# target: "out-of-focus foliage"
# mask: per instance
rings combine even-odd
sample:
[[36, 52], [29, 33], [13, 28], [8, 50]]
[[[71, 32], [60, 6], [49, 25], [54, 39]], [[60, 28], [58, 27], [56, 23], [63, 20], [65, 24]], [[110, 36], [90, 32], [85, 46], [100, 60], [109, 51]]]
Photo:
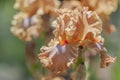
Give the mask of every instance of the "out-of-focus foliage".
[[[25, 56], [24, 42], [22, 41], [21, 41], [13, 35], [12, 34], [10, 31], [11, 23], [12, 18], [13, 20], [13, 15], [17, 12], [13, 7], [15, 0], [0, 0], [0, 80], [30, 80], [30, 73], [28, 73], [28, 71], [26, 67]], [[91, 80], [98, 80], [98, 76], [99, 78], [101, 80], [106, 80], [101, 78], [105, 76], [101, 76], [101, 73], [105, 73], [104, 72], [109, 75], [110, 78], [111, 76], [110, 80], [120, 80], [120, 46], [120, 0], [119, 1], [119, 6], [117, 12], [114, 12], [111, 16], [111, 22], [116, 25], [117, 31], [109, 35], [104, 35], [105, 39], [105, 45], [108, 50], [108, 52], [112, 55], [117, 57], [116, 63], [111, 65], [111, 67], [104, 69], [98, 69], [100, 70], [96, 72], [96, 68], [97, 69], [100, 67], [98, 66], [93, 66], [93, 69], [90, 69], [91, 75]], [[36, 54], [37, 53], [39, 53], [39, 49], [43, 43], [45, 38], [43, 34], [39, 39], [36, 40], [37, 44]], [[99, 64], [98, 59], [96, 62], [95, 60], [95, 64]], [[95, 72], [99, 74], [97, 77], [97, 75], [98, 74], [94, 75], [95, 73]], [[108, 79], [109, 78], [105, 79], [108, 80]], [[111, 74], [108, 74], [109, 73]]]
[[[0, 0], [0, 80], [29, 80], [28, 77], [29, 75], [30, 77], [30, 73], [28, 73], [28, 70], [26, 66], [25, 55], [25, 48], [24, 44], [25, 45], [23, 41], [21, 41], [10, 32], [10, 27], [12, 26], [11, 23], [12, 18], [13, 20], [13, 15], [17, 13], [17, 12], [13, 7], [13, 6], [15, 2], [15, 0]], [[39, 49], [44, 40], [40, 39], [38, 39], [36, 40], [37, 44], [36, 46], [39, 47], [35, 50], [38, 51], [35, 53], [39, 53]], [[42, 36], [43, 38], [45, 37], [43, 36]]]
[[20, 80], [26, 77], [23, 76], [27, 75], [25, 67], [25, 60], [24, 47], [24, 43], [19, 40], [11, 34], [10, 29], [11, 25], [11, 21], [13, 17], [13, 13], [14, 15], [16, 11], [13, 8], [14, 0], [1, 0], [0, 3], [0, 79], [3, 80]]

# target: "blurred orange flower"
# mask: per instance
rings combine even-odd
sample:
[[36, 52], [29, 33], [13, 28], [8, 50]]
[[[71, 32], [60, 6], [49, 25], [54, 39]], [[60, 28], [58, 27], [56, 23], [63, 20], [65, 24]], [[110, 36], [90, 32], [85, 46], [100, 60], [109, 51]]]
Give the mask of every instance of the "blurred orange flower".
[[41, 23], [42, 25], [42, 20], [40, 16], [36, 14], [36, 15], [30, 17], [29, 15], [23, 12], [21, 12], [15, 15], [13, 20], [12, 23], [13, 27], [11, 27], [11, 32], [20, 39], [24, 40], [25, 41], [30, 41], [34, 38], [38, 37], [40, 34], [42, 30]]

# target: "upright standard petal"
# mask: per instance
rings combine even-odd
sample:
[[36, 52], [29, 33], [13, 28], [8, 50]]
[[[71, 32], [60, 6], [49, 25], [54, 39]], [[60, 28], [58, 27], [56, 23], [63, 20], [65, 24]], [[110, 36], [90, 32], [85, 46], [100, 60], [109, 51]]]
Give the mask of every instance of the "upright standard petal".
[[59, 16], [55, 22], [54, 23], [56, 22], [56, 30], [54, 32], [56, 38], [59, 38], [60, 43], [64, 42], [71, 43], [77, 42], [85, 40], [85, 38], [88, 34], [92, 34], [92, 35], [89, 39], [89, 40], [93, 40], [94, 39], [101, 33], [102, 29], [102, 23], [99, 17], [96, 13], [97, 12], [92, 11], [88, 11], [88, 8], [86, 7], [82, 7], [84, 8], [71, 10], [65, 9], [61, 9], [56, 11]]

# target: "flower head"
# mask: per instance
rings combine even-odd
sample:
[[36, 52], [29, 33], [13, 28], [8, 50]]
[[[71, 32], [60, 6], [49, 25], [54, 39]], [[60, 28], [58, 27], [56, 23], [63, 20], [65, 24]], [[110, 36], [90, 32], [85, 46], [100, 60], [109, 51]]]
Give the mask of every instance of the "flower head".
[[30, 16], [27, 14], [23, 12], [22, 12], [18, 13], [18, 14], [14, 16], [14, 20], [12, 22], [13, 27], [11, 28], [11, 32], [16, 36], [21, 39], [25, 41], [31, 41], [33, 37], [38, 37], [40, 34], [42, 30], [41, 25], [42, 21], [40, 16], [36, 15], [32, 16]]
[[[94, 48], [99, 52], [100, 52], [102, 64], [103, 68], [104, 67], [108, 66], [109, 64], [114, 62], [115, 60], [115, 58], [113, 58], [107, 55], [107, 52], [105, 52], [103, 45], [104, 40], [103, 39], [100, 34], [102, 30], [102, 24], [101, 20], [97, 14], [93, 11], [88, 11], [88, 8], [84, 7], [83, 8], [75, 9], [74, 10], [62, 9], [56, 10], [58, 16], [57, 20], [53, 22], [53, 26], [56, 28], [54, 32], [55, 38], [49, 43], [47, 47], [45, 46], [44, 45], [41, 49], [41, 53], [39, 55], [40, 60], [44, 67], [45, 67], [51, 71], [57, 73], [62, 72], [66, 70], [70, 67], [70, 65], [74, 63], [75, 59], [77, 59], [78, 55], [79, 48], [77, 47], [82, 46], [84, 49], [84, 45], [85, 46], [89, 48]], [[81, 54], [84, 54], [82, 51]]]

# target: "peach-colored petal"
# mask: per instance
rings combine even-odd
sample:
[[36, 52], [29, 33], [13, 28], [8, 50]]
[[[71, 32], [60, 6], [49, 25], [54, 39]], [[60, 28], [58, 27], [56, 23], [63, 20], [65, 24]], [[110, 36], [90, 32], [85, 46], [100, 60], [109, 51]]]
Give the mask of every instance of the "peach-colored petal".
[[[103, 29], [104, 33], [109, 34], [110, 34], [110, 33], [115, 31], [115, 26], [114, 28], [112, 24], [110, 24], [110, 15], [111, 15], [113, 11], [114, 13], [117, 9], [118, 5], [118, 0], [82, 0], [80, 1], [83, 6], [88, 6], [90, 9], [91, 10], [97, 11], [95, 12], [99, 15], [103, 22]], [[106, 24], [107, 22], [107, 26]]]
[[36, 12], [40, 14], [40, 15], [45, 14], [49, 14], [47, 13], [53, 14], [53, 10], [59, 7], [60, 3], [58, 0], [16, 0], [16, 2], [14, 6], [16, 9], [19, 9], [28, 14], [31, 16], [35, 14], [36, 14]]
[[58, 8], [60, 4], [59, 0], [40, 0], [39, 5], [39, 12], [37, 12], [41, 14], [42, 11], [42, 14], [54, 14], [54, 9], [57, 9]]
[[104, 23], [103, 28], [103, 30], [105, 34], [109, 34], [116, 31], [116, 29], [115, 25], [108, 23]]
[[82, 6], [80, 2], [81, 1], [75, 0], [64, 0], [62, 4], [61, 8], [73, 9], [77, 8], [81, 8]]
[[100, 67], [103, 68], [108, 67], [110, 64], [115, 62], [116, 58], [114, 58], [108, 55], [106, 49], [104, 48], [101, 52], [100, 50], [100, 54], [101, 60]]
[[78, 53], [78, 48], [77, 44], [72, 44], [60, 45], [58, 41], [54, 39], [55, 40], [51, 40], [50, 45], [49, 43], [48, 47], [45, 47], [45, 46], [41, 48], [41, 53], [39, 55], [40, 60], [44, 67], [45, 67], [51, 71], [52, 72], [53, 72], [57, 73], [62, 72], [68, 69], [75, 59], [77, 57]]
[[[91, 38], [95, 38], [101, 33], [102, 29], [102, 23], [100, 19], [97, 14], [93, 11], [92, 13], [92, 11], [88, 11], [88, 8], [86, 7], [82, 7], [84, 8], [71, 10], [65, 9], [61, 9], [56, 11], [59, 16], [57, 19], [58, 20], [54, 22], [56, 25], [56, 31], [55, 29], [54, 33], [57, 38], [59, 38], [60, 42], [64, 41], [70, 43], [78, 42], [79, 41], [83, 41], [85, 39], [86, 35], [90, 33], [93, 34]], [[90, 37], [89, 40], [91, 40]]]
[[108, 55], [107, 51], [104, 46], [100, 43], [98, 43], [88, 42], [86, 46], [89, 46], [87, 47], [95, 50], [98, 52], [99, 52], [101, 60], [100, 65], [101, 68], [104, 68], [109, 66], [110, 64], [115, 62], [116, 58], [114, 58]]
[[24, 12], [25, 12], [30, 15], [34, 15], [38, 9], [39, 7], [40, 0], [16, 0], [14, 7], [14, 8], [22, 10]]
[[40, 80], [66, 80], [62, 77], [58, 76], [46, 75], [45, 76], [41, 76]]
[[107, 34], [109, 34], [115, 31], [115, 27], [113, 27], [113, 25], [109, 23], [110, 24], [106, 25], [106, 22], [110, 21], [110, 15], [113, 13], [111, 12], [115, 12], [117, 10], [118, 4], [118, 0], [76, 0], [78, 1], [74, 0], [71, 0], [67, 1], [63, 1], [62, 8], [75, 9], [76, 8], [80, 9], [78, 8], [82, 8], [82, 6], [85, 6], [89, 7], [89, 10], [96, 11], [97, 14], [99, 15], [103, 22], [103, 31]]

